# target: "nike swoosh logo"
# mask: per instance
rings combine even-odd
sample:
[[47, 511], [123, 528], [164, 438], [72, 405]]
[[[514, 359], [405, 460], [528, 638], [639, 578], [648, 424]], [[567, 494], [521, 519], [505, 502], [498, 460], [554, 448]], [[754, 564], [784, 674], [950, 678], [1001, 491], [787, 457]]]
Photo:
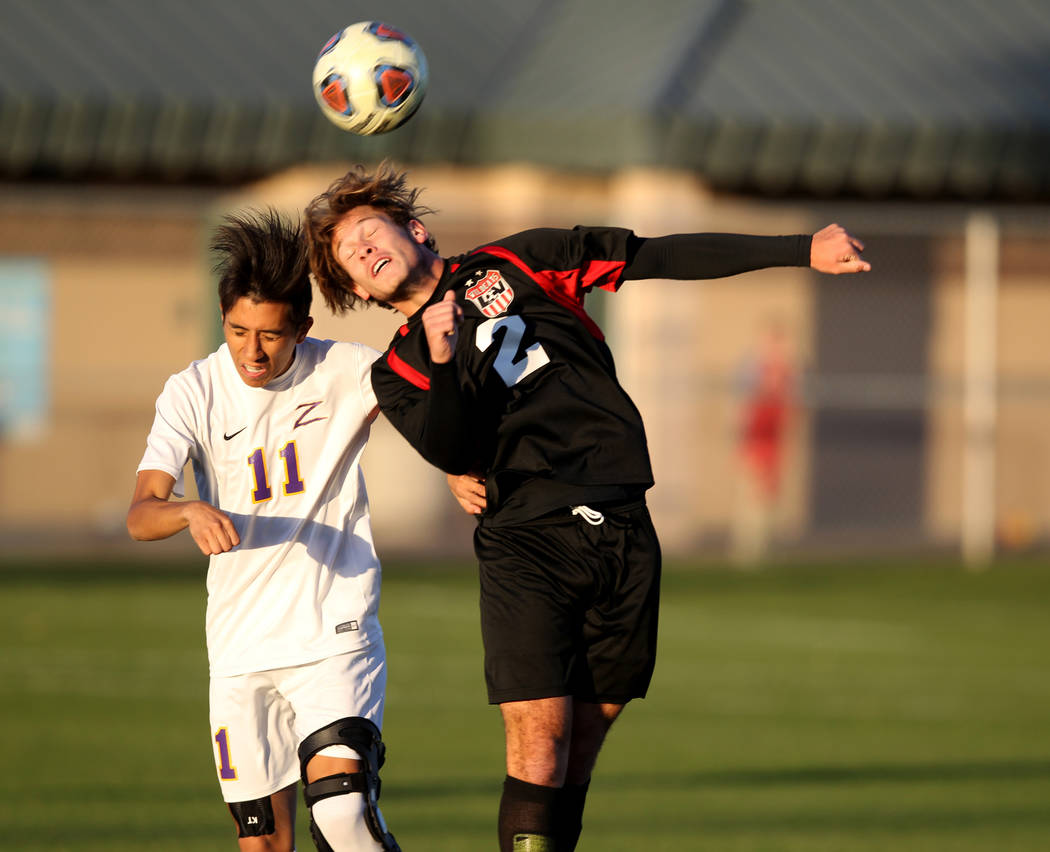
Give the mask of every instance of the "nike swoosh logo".
[[231, 434], [226, 434], [224, 431], [224, 440], [228, 441], [235, 437], [246, 429], [246, 427], [242, 427], [241, 429]]

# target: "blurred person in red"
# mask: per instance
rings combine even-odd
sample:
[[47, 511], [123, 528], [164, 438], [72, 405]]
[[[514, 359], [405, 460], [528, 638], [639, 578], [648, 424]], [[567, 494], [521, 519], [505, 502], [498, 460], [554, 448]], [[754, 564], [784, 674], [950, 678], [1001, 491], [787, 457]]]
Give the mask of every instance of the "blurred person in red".
[[739, 468], [738, 498], [732, 538], [732, 557], [740, 565], [757, 565], [767, 556], [772, 524], [781, 489], [786, 434], [794, 407], [796, 376], [785, 324], [780, 318], [772, 318], [766, 323], [757, 346], [747, 357], [740, 372], [740, 387], [743, 395], [737, 449]]

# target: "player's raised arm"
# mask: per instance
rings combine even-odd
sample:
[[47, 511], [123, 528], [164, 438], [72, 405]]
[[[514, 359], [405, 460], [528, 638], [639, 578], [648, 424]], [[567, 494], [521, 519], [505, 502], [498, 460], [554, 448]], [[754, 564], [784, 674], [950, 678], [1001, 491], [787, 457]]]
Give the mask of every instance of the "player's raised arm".
[[143, 470], [138, 473], [135, 489], [127, 516], [127, 529], [134, 540], [155, 540], [167, 538], [187, 528], [202, 553], [210, 555], [228, 551], [241, 542], [231, 519], [220, 510], [203, 501], [170, 502], [170, 498], [175, 481], [168, 473], [154, 470]]

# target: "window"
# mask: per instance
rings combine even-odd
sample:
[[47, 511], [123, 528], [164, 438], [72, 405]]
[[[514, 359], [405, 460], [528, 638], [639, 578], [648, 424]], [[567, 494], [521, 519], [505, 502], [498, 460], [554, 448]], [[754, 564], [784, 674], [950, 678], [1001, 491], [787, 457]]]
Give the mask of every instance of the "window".
[[39, 434], [47, 419], [50, 393], [48, 368], [49, 348], [50, 283], [46, 263], [32, 259], [0, 258], [0, 437], [6, 440], [30, 440]]

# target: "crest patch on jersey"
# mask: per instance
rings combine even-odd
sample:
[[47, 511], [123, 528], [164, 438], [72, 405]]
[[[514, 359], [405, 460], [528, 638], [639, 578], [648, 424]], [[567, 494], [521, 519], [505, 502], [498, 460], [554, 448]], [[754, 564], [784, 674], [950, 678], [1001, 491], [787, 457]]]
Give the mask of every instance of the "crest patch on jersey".
[[466, 290], [466, 296], [486, 317], [495, 318], [507, 310], [514, 298], [513, 289], [497, 270], [487, 270], [473, 274]]

